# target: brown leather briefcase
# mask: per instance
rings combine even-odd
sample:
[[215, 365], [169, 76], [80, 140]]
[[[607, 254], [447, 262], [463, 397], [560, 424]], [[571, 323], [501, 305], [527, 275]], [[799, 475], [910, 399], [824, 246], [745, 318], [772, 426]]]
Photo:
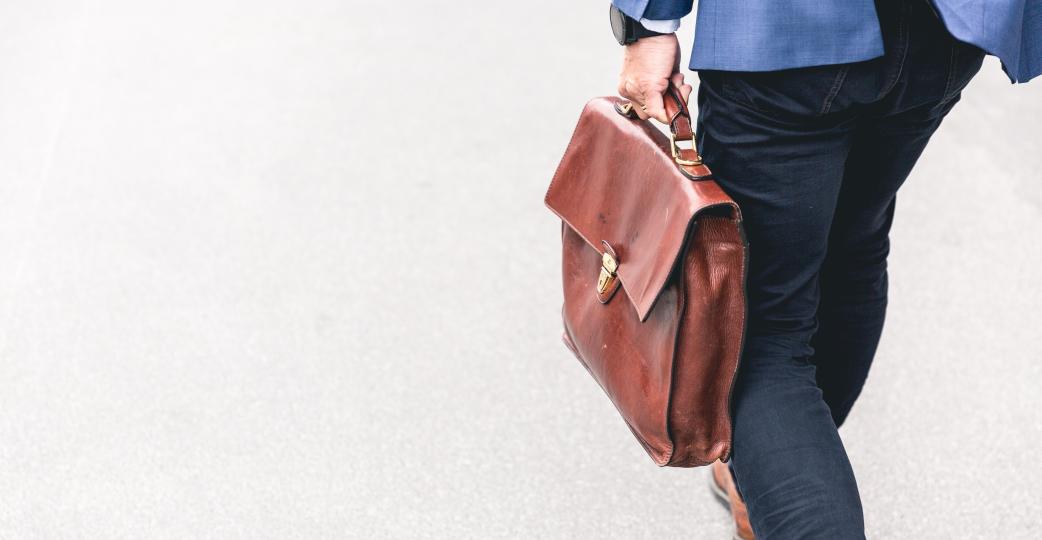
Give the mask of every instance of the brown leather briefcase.
[[731, 450], [731, 393], [743, 344], [746, 314], [745, 281], [747, 250], [738, 205], [721, 190], [695, 149], [691, 116], [678, 92], [672, 88], [664, 95], [672, 134], [669, 138], [648, 122], [637, 118], [630, 104], [614, 97], [596, 98], [587, 104], [546, 194], [545, 204], [562, 219], [564, 304], [564, 341], [611, 399], [636, 437], [659, 466], [692, 467], [729, 459]]

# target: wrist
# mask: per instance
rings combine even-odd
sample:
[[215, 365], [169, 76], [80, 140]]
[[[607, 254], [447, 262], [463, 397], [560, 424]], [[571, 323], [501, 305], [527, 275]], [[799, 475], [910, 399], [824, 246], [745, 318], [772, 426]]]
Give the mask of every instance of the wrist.
[[[639, 40], [671, 34], [675, 31], [674, 21], [647, 21], [658, 30], [669, 30], [669, 32], [663, 32], [654, 30], [646, 27], [639, 21], [622, 12], [619, 8], [612, 4], [610, 7], [610, 20], [613, 33], [616, 39], [620, 45], [629, 45]], [[665, 27], [661, 27], [658, 23], [665, 23]]]
[[675, 33], [668, 33], [645, 37], [627, 44], [623, 47], [626, 49], [640, 49], [650, 51], [661, 51], [660, 54], [665, 55], [668, 53], [673, 53], [678, 46], [678, 39]]

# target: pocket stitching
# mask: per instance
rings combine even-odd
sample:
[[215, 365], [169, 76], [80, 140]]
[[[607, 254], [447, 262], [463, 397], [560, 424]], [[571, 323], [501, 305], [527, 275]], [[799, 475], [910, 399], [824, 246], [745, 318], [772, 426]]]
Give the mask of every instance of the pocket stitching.
[[828, 113], [836, 96], [837, 96], [844, 82], [851, 65], [847, 64], [843, 65], [836, 77], [830, 90], [826, 97], [822, 106], [819, 112], [819, 115], [823, 115]]
[[941, 99], [941, 105], [954, 100], [965, 88], [979, 70], [987, 53], [978, 47], [972, 44], [953, 39], [952, 50], [950, 59], [949, 72]]
[[958, 48], [958, 42], [953, 40], [952, 44], [948, 69], [948, 74], [942, 97], [942, 103], [950, 100], [952, 96], [949, 94], [951, 90], [957, 68]]

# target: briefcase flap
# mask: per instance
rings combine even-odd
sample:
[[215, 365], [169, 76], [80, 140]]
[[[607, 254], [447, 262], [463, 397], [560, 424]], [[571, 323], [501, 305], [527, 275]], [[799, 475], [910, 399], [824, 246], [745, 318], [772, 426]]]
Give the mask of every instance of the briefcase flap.
[[627, 297], [642, 322], [646, 320], [682, 252], [692, 222], [701, 211], [722, 206], [736, 221], [741, 219], [737, 206], [713, 180], [692, 180], [681, 173], [670, 151], [670, 139], [647, 121], [627, 118], [615, 111], [615, 104], [623, 101], [612, 96], [592, 99], [584, 108], [572, 138], [545, 196], [545, 204], [594, 249], [603, 253], [602, 241], [607, 242], [617, 254], [617, 276]]

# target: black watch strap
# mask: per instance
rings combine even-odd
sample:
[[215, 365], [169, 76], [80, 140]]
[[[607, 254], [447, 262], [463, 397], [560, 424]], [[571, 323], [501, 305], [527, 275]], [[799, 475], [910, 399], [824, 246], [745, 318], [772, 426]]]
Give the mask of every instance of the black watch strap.
[[663, 33], [657, 32], [650, 30], [645, 27], [638, 21], [631, 19], [633, 22], [634, 31], [633, 34], [633, 41], [635, 41], [647, 37], [664, 35]]
[[646, 28], [638, 21], [626, 15], [613, 4], [610, 7], [610, 16], [612, 29], [616, 39], [620, 45], [627, 45], [645, 37], [664, 35], [663, 33], [655, 32]]

